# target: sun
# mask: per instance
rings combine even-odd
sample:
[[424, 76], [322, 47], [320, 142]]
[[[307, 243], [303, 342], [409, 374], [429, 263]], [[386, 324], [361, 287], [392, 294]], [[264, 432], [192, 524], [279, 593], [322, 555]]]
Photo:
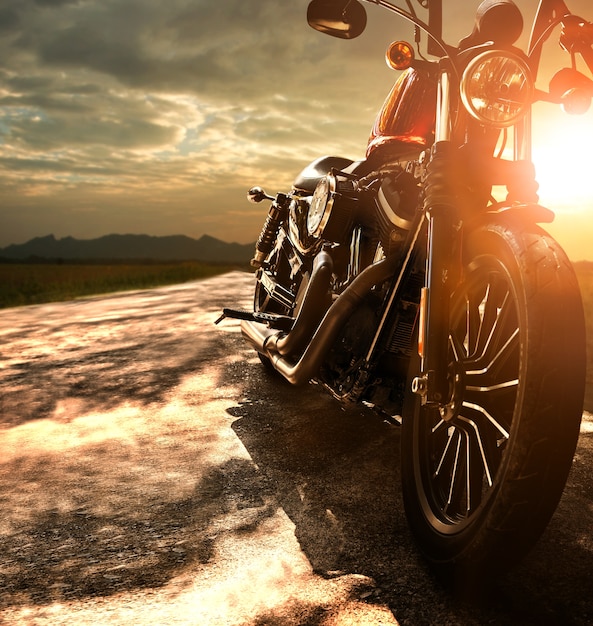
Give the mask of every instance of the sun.
[[540, 203], [559, 212], [581, 212], [593, 206], [593, 169], [591, 155], [593, 143], [593, 110], [582, 116], [571, 116], [559, 110], [534, 115], [533, 126], [533, 156], [539, 188]]
[[591, 155], [591, 146], [593, 146], [593, 109], [582, 116], [570, 116], [559, 109], [548, 106], [547, 108], [536, 107], [533, 120], [533, 161], [535, 165], [540, 203], [553, 211], [556, 219], [550, 224], [544, 224], [545, 228], [563, 247], [571, 260], [593, 260], [593, 171]]

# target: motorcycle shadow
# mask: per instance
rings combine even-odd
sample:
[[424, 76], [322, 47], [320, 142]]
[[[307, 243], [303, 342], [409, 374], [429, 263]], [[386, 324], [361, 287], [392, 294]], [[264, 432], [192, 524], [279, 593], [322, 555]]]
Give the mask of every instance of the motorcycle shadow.
[[391, 586], [403, 585], [407, 590], [433, 584], [430, 575], [414, 548], [404, 514], [400, 486], [400, 428], [385, 421], [373, 411], [363, 406], [343, 407], [316, 386], [294, 388], [269, 374], [258, 381], [257, 390], [247, 390], [247, 400], [227, 411], [237, 419], [231, 426], [274, 491], [277, 502], [295, 525], [295, 535], [314, 572], [324, 577], [332, 577], [344, 574], [358, 574], [370, 577], [376, 582], [375, 597]]
[[585, 624], [593, 621], [593, 583], [590, 576], [593, 503], [593, 487], [585, 482], [586, 470], [593, 462], [592, 435], [581, 438], [576, 464], [563, 499], [546, 532], [531, 554], [514, 570], [489, 587], [479, 601], [460, 604], [458, 600], [449, 596], [435, 579], [413, 543], [404, 514], [400, 483], [400, 428], [384, 421], [372, 410], [359, 406], [344, 408], [314, 385], [296, 390], [277, 378], [268, 375], [248, 378], [258, 384], [251, 389], [248, 382], [244, 401], [227, 411], [237, 419], [231, 426], [271, 486], [278, 504], [295, 524], [295, 535], [314, 572], [324, 577], [358, 574], [372, 578], [377, 586], [366, 601], [386, 603], [398, 620], [440, 620], [443, 609], [466, 623], [520, 624]]

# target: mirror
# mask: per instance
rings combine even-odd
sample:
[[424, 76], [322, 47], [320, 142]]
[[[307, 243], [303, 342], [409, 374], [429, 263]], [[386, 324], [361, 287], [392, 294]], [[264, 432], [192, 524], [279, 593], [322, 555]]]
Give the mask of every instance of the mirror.
[[356, 0], [312, 0], [308, 6], [307, 15], [307, 20], [310, 26], [320, 32], [343, 39], [352, 39], [359, 36], [365, 30], [367, 18], [365, 8]]

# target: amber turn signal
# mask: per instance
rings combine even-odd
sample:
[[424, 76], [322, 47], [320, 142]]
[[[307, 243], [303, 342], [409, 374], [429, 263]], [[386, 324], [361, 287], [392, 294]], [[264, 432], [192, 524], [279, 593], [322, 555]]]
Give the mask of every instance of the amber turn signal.
[[389, 45], [386, 54], [386, 63], [392, 68], [398, 70], [404, 70], [410, 68], [415, 58], [413, 47], [410, 44], [404, 41], [396, 41]]

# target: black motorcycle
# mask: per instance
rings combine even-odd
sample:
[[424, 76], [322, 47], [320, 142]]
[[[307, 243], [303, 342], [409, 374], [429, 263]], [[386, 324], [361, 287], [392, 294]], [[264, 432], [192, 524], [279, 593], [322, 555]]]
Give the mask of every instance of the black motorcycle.
[[[341, 401], [365, 403], [402, 425], [401, 447], [403, 495], [410, 528], [423, 554], [446, 579], [457, 581], [499, 573], [516, 563], [536, 542], [554, 512], [564, 488], [578, 439], [585, 384], [585, 332], [581, 296], [572, 266], [558, 243], [537, 224], [552, 221], [553, 213], [539, 204], [531, 150], [531, 105], [540, 99], [561, 105], [569, 112], [585, 112], [592, 101], [593, 81], [575, 68], [579, 56], [593, 73], [593, 25], [570, 12], [563, 0], [540, 0], [527, 53], [514, 46], [524, 26], [521, 12], [511, 0], [486, 0], [478, 7], [475, 28], [455, 47], [442, 40], [442, 0], [406, 0], [406, 11], [385, 0], [366, 0], [408, 20], [428, 36], [425, 54], [416, 55], [412, 44], [398, 40], [387, 49], [389, 64], [401, 72], [374, 123], [364, 160], [325, 156], [311, 163], [296, 177], [291, 192], [269, 196], [258, 186], [247, 194], [252, 201], [272, 200], [251, 264], [256, 268], [254, 311], [224, 310], [223, 315], [242, 319], [242, 332], [266, 365], [297, 386], [313, 379]], [[308, 7], [308, 23], [317, 30], [346, 40], [360, 35], [366, 26], [365, 8], [356, 0], [313, 0]], [[572, 62], [555, 74], [546, 92], [534, 87], [543, 45], [554, 30]], [[503, 199], [493, 197], [494, 186], [505, 188]]]

